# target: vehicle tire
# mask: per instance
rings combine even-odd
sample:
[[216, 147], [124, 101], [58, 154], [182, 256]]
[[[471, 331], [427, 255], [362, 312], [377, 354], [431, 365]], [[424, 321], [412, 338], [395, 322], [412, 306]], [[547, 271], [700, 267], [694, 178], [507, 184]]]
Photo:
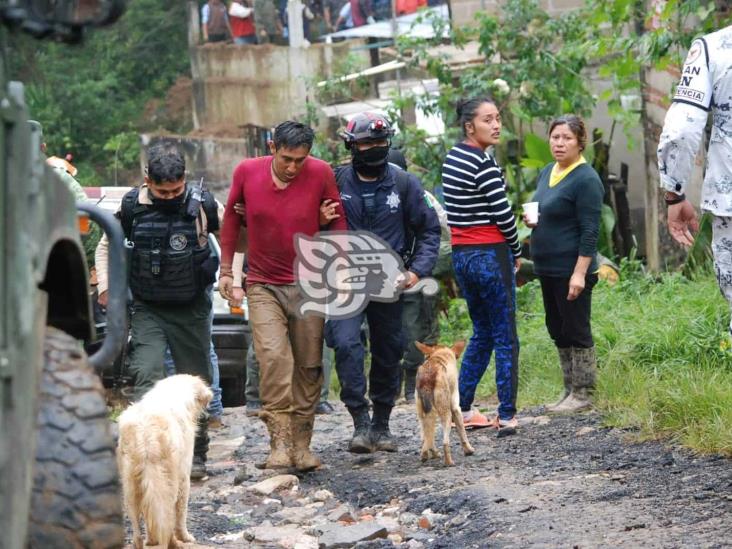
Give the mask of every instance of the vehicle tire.
[[98, 377], [89, 365], [86, 355], [77, 341], [66, 333], [48, 326], [44, 344], [44, 363], [40, 386], [37, 428], [38, 434], [29, 530], [29, 546], [35, 548], [117, 548], [124, 544], [122, 504], [115, 453], [115, 442], [111, 433], [102, 385]]

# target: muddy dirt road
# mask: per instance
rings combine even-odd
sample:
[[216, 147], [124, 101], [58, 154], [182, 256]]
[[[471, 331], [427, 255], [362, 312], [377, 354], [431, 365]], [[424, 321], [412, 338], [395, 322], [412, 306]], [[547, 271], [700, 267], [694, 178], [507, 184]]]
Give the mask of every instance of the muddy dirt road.
[[277, 473], [258, 471], [252, 464], [264, 458], [267, 448], [265, 429], [259, 420], [245, 417], [244, 408], [228, 409], [224, 418], [226, 427], [213, 433], [209, 480], [193, 486], [188, 526], [202, 547], [287, 547], [304, 549], [322, 547], [403, 548], [562, 547], [732, 547], [732, 460], [719, 457], [701, 457], [657, 443], [629, 443], [629, 433], [603, 428], [597, 414], [552, 418], [541, 415], [541, 409], [523, 411], [518, 435], [497, 439], [493, 430], [470, 431], [468, 435], [477, 452], [472, 457], [463, 456], [454, 433], [452, 448], [456, 466], [449, 469], [436, 460], [422, 466], [418, 460], [419, 430], [412, 406], [402, 405], [394, 410], [392, 431], [399, 435], [400, 453], [359, 456], [346, 452], [346, 440], [351, 435], [350, 418], [340, 404], [335, 415], [317, 417], [314, 447], [325, 464], [319, 471], [297, 477], [278, 477], [284, 486], [264, 496], [251, 488]]

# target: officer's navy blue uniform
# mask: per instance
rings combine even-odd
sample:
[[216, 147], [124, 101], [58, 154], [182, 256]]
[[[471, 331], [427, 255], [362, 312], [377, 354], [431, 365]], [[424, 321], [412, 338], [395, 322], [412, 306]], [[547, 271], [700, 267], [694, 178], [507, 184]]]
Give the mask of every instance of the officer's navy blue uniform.
[[[349, 230], [367, 230], [382, 238], [404, 258], [414, 243], [413, 251], [404, 266], [421, 278], [430, 275], [437, 260], [440, 240], [440, 225], [436, 213], [426, 200], [418, 178], [405, 172], [397, 175], [399, 168], [389, 165], [383, 178], [374, 184], [375, 193], [369, 205], [362, 195], [362, 190], [370, 183], [362, 184], [351, 165], [338, 174], [339, 188]], [[398, 390], [400, 362], [404, 347], [401, 324], [402, 304], [401, 300], [391, 303], [371, 301], [361, 313], [349, 319], [331, 320], [325, 325], [328, 344], [336, 350], [336, 367], [341, 386], [341, 399], [350, 410], [365, 409], [368, 404], [365, 398], [366, 382], [364, 371], [364, 345], [360, 336], [364, 315], [369, 323], [371, 359], [369, 386], [370, 399], [376, 405], [392, 408]]]

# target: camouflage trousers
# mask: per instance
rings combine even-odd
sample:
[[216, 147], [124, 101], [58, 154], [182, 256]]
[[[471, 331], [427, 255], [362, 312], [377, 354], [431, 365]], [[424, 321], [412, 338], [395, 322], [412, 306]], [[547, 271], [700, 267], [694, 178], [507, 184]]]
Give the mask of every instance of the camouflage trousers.
[[[732, 217], [726, 217], [714, 216], [712, 223], [713, 231], [712, 248], [717, 279], [721, 293], [726, 299], [732, 309]], [[732, 335], [732, 320], [730, 326], [730, 332]]]

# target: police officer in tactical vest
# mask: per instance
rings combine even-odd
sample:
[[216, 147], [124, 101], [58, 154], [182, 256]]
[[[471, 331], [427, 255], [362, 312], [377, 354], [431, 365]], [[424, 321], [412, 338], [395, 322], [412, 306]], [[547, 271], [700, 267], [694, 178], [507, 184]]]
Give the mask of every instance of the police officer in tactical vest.
[[[383, 239], [403, 259], [406, 270], [405, 289], [414, 286], [420, 278], [429, 276], [436, 262], [440, 240], [440, 225], [434, 210], [427, 201], [418, 178], [388, 163], [391, 137], [394, 132], [386, 118], [376, 113], [361, 113], [350, 121], [343, 136], [346, 148], [351, 152], [352, 164], [335, 172], [349, 230], [368, 231]], [[403, 299], [392, 303], [370, 301], [362, 312], [351, 318], [329, 320], [326, 325], [326, 336], [329, 346], [335, 348], [337, 372], [341, 386], [341, 398], [353, 418], [354, 434], [348, 446], [349, 452], [368, 453], [377, 450], [394, 452], [398, 449], [389, 429], [389, 421], [400, 381], [400, 363], [405, 347], [402, 332]], [[365, 317], [369, 325], [371, 360], [368, 388], [374, 416], [369, 415], [364, 368], [364, 345], [361, 338], [361, 327]]]
[[[219, 227], [216, 203], [212, 195], [197, 185], [188, 185], [185, 180], [185, 159], [173, 145], [159, 144], [148, 150], [148, 165], [144, 185], [127, 193], [117, 214], [131, 249], [129, 271], [129, 284], [134, 300], [131, 313], [130, 370], [135, 382], [135, 399], [139, 400], [156, 382], [165, 376], [164, 357], [166, 346], [170, 347], [177, 372], [197, 375], [210, 384], [211, 374], [209, 351], [211, 335], [209, 317], [212, 304], [206, 288], [213, 283], [219, 262], [209, 247], [208, 234], [217, 231]], [[194, 450], [192, 478], [201, 480], [206, 474], [205, 464], [208, 447], [207, 420], [203, 416], [199, 421]], [[97, 264], [101, 266], [99, 277], [100, 304], [105, 305], [107, 284], [106, 239], [97, 248]]]

